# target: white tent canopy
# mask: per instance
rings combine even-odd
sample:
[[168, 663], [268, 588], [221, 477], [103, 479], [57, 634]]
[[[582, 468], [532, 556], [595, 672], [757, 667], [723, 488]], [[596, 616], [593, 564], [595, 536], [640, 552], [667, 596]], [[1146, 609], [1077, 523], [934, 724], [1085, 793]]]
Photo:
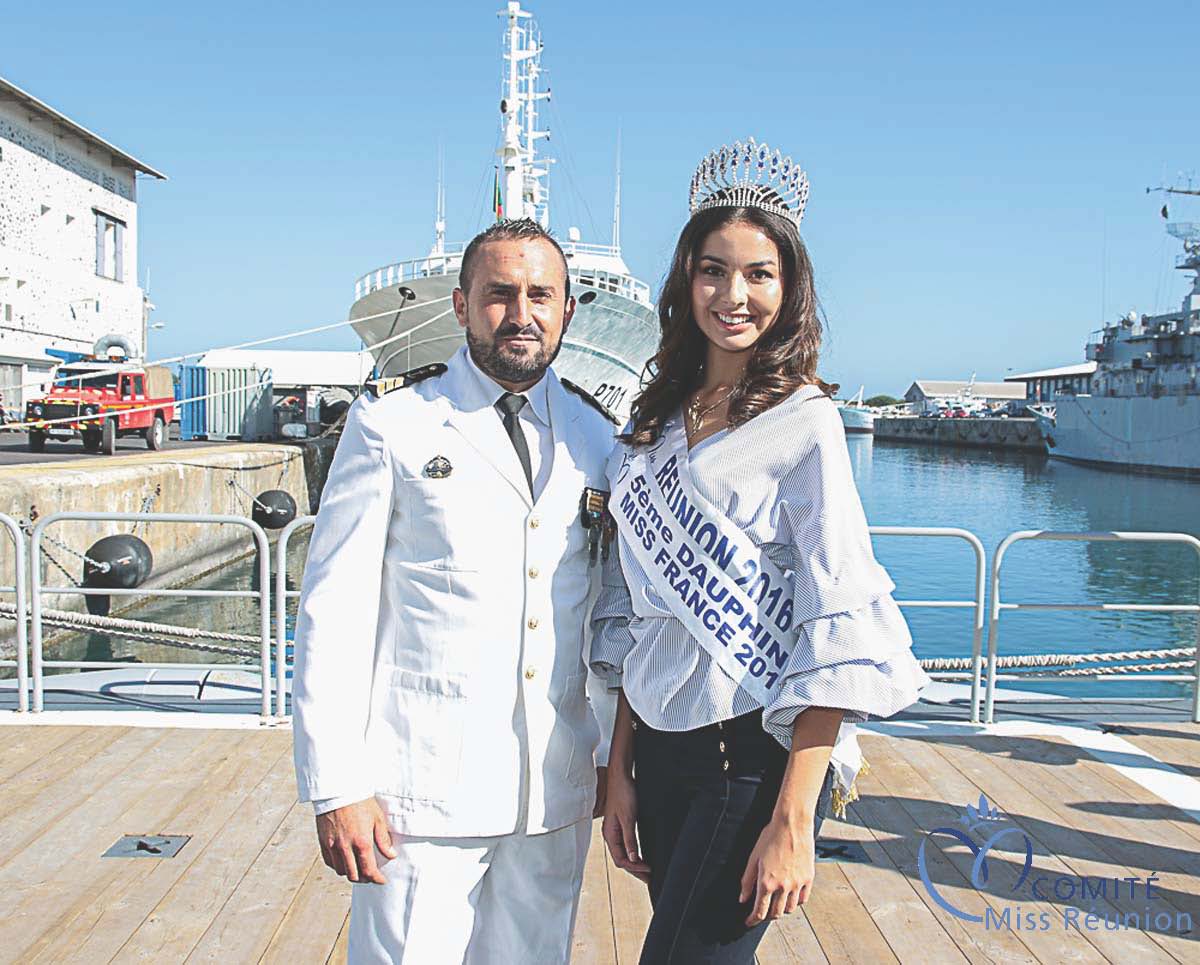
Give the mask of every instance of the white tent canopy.
[[266, 350], [214, 350], [201, 357], [198, 364], [207, 369], [241, 368], [271, 369], [273, 384], [277, 387], [321, 386], [360, 387], [369, 377], [375, 364], [371, 352], [337, 351]]

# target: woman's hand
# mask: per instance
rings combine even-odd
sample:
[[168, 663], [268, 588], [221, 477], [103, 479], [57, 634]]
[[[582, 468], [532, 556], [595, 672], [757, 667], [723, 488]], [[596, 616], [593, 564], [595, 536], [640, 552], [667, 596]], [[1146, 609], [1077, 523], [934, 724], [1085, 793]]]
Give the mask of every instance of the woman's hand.
[[753, 906], [744, 924], [751, 928], [764, 921], [774, 920], [793, 911], [808, 900], [814, 877], [815, 845], [812, 821], [786, 822], [775, 818], [761, 832], [742, 877], [739, 901], [743, 904], [753, 899]]
[[635, 786], [632, 778], [623, 768], [612, 766], [609, 762], [605, 813], [602, 825], [602, 835], [616, 866], [628, 872], [646, 883], [650, 881], [650, 868], [642, 859], [637, 843], [635, 830], [637, 811]]

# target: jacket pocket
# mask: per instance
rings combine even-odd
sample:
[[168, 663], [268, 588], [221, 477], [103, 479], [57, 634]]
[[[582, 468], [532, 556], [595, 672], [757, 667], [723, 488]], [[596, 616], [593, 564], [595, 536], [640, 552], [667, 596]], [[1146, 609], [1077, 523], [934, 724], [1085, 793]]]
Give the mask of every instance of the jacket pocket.
[[371, 742], [373, 751], [380, 763], [379, 791], [383, 794], [418, 801], [443, 803], [450, 799], [459, 781], [467, 709], [462, 678], [454, 675], [422, 673], [394, 667], [379, 731]]

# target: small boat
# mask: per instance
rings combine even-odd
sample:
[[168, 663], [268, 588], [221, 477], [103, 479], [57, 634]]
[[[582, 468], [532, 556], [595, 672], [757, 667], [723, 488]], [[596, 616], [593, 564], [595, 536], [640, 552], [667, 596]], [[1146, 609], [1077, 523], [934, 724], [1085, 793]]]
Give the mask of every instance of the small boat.
[[838, 407], [842, 420], [844, 428], [847, 433], [873, 433], [874, 429], [875, 410], [863, 402], [864, 387], [861, 387], [852, 399], [838, 402]]

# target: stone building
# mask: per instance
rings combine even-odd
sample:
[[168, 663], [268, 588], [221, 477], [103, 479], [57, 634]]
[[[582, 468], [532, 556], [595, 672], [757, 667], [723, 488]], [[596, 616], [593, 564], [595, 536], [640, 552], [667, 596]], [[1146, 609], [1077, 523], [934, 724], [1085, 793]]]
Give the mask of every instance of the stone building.
[[972, 401], [983, 402], [989, 405], [994, 405], [1022, 400], [1025, 395], [1024, 387], [1003, 382], [957, 381], [947, 380], [918, 380], [913, 382], [905, 393], [904, 398], [916, 415], [930, 414], [949, 405]]
[[19, 386], [47, 378], [55, 363], [89, 352], [100, 337], [114, 332], [127, 338], [144, 354], [148, 304], [137, 280], [137, 176], [141, 174], [165, 181], [165, 176], [4, 79], [0, 77], [0, 406], [10, 417], [23, 411], [24, 400], [39, 391], [38, 386]]

